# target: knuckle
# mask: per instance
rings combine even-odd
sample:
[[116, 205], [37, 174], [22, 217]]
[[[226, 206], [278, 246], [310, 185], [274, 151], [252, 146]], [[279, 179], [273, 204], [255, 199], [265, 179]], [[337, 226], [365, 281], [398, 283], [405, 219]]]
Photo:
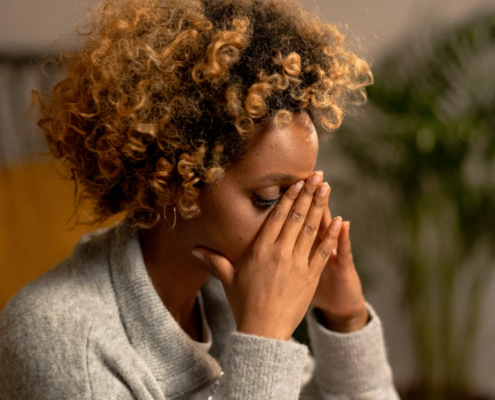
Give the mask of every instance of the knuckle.
[[305, 187], [304, 189], [303, 187], [302, 194], [307, 197], [312, 198], [314, 194], [314, 191], [312, 191], [309, 189]]
[[219, 257], [216, 255], [212, 255], [210, 259], [210, 263], [216, 268], [218, 266], [219, 262]]
[[302, 232], [306, 235], [312, 237], [314, 234], [316, 229], [314, 225], [310, 223], [306, 223], [303, 225]]
[[279, 249], [273, 253], [273, 259], [277, 264], [282, 263], [286, 260], [287, 256], [286, 252], [281, 249]]
[[328, 203], [322, 199], [318, 196], [313, 201], [313, 206], [317, 208], [321, 208], [325, 206]]
[[216, 274], [217, 274], [219, 262], [219, 260], [218, 256], [214, 255], [210, 258], [209, 262], [210, 266], [215, 273]]
[[325, 247], [323, 247], [318, 250], [319, 255], [324, 259], [328, 258], [329, 257], [331, 252], [329, 248]]
[[299, 222], [300, 221], [304, 218], [304, 214], [297, 210], [291, 210], [290, 215], [290, 219], [295, 222]]
[[285, 198], [286, 198], [292, 202], [296, 200], [298, 196], [298, 193], [293, 191], [287, 191], [285, 194]]
[[271, 214], [271, 218], [275, 220], [280, 220], [284, 219], [286, 215], [285, 213], [279, 205], [278, 205], [272, 210]]
[[252, 247], [248, 250], [248, 257], [251, 259], [256, 259], [260, 256], [258, 255], [261, 254], [264, 252], [264, 248], [263, 244], [259, 243], [254, 243]]

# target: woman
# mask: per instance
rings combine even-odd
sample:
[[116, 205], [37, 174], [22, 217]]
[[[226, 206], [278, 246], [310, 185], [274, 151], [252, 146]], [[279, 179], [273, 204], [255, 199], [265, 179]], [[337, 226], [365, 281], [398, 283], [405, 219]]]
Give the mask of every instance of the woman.
[[[362, 102], [372, 75], [367, 64], [347, 49], [340, 31], [303, 11], [297, 3], [283, 0], [123, 0], [105, 4], [95, 15], [80, 49], [64, 57], [67, 77], [54, 87], [49, 103], [39, 98], [42, 116], [39, 123], [54, 157], [69, 167], [74, 181], [85, 188], [80, 196], [92, 198], [99, 221], [123, 211], [127, 217], [119, 224], [82, 236], [71, 256], [17, 293], [0, 314], [0, 391], [2, 399], [296, 399], [398, 399], [386, 355], [380, 321], [372, 307], [365, 301], [352, 259], [348, 221], [332, 217], [328, 205], [330, 190], [321, 171], [314, 171], [318, 149], [318, 130], [334, 130], [341, 124], [346, 102]], [[290, 337], [306, 314], [316, 365], [307, 348]]]

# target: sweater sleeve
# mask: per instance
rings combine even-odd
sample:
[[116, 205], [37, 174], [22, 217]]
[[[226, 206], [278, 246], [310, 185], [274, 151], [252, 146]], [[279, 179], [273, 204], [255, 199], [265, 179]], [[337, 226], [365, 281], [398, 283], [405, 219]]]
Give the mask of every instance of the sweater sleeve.
[[370, 304], [366, 303], [371, 318], [367, 325], [359, 331], [350, 333], [340, 333], [329, 330], [318, 322], [312, 307], [306, 317], [316, 365], [308, 382], [304, 382], [303, 376], [312, 358], [306, 346], [294, 341], [285, 341], [246, 334], [238, 331], [233, 332], [229, 346], [226, 371], [222, 399], [244, 400], [264, 399], [268, 400], [291, 399], [310, 400], [399, 400], [398, 395], [393, 384], [392, 373], [387, 359], [381, 322], [377, 314]]
[[400, 399], [393, 384], [392, 373], [387, 358], [381, 321], [372, 306], [366, 302], [367, 307], [371, 318], [365, 327], [358, 331], [350, 333], [342, 333], [331, 331], [319, 323], [314, 312], [315, 308], [311, 307], [306, 317], [316, 365], [311, 380], [303, 387], [300, 399], [312, 400], [395, 400]]
[[237, 400], [257, 400], [261, 399], [268, 400], [295, 400], [299, 398], [300, 383], [305, 363], [308, 356], [308, 346], [294, 342], [262, 337], [237, 331], [232, 333], [229, 345], [225, 380], [222, 399]]

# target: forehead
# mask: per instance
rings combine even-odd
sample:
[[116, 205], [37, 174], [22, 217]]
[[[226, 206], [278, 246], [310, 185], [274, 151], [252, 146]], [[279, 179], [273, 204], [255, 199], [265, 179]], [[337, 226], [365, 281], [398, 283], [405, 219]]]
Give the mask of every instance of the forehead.
[[314, 168], [316, 163], [318, 151], [318, 137], [314, 126], [306, 112], [295, 117], [291, 125], [283, 128], [278, 128], [274, 126], [258, 129], [246, 145], [244, 156], [234, 167], [235, 173], [239, 175], [238, 179], [247, 180], [253, 180], [269, 174], [284, 174], [296, 176], [301, 179], [305, 179]]

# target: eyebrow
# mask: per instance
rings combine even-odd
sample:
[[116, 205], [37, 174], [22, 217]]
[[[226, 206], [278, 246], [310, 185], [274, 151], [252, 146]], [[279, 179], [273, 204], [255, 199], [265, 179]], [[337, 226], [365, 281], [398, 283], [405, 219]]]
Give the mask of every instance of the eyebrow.
[[260, 181], [264, 182], [269, 181], [289, 181], [294, 182], [304, 179], [297, 176], [289, 174], [283, 173], [274, 173], [263, 176], [260, 180]]

